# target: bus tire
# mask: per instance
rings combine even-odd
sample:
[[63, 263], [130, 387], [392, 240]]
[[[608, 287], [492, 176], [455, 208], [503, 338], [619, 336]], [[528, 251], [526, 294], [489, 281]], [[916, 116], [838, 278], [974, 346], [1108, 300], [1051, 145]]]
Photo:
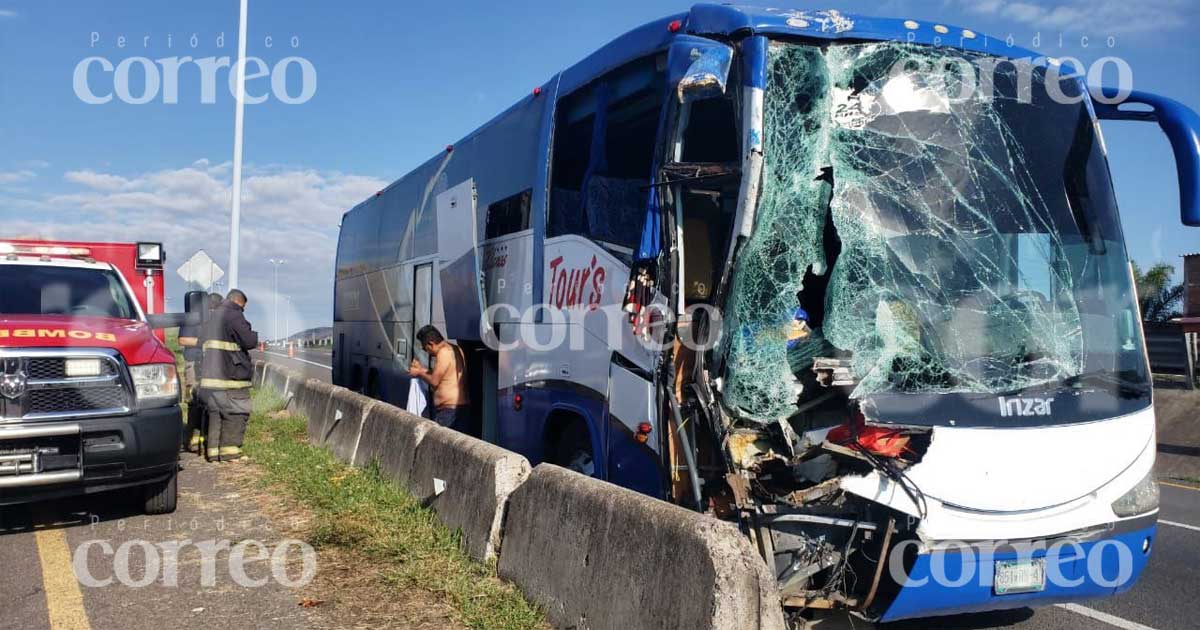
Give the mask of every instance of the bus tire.
[[153, 515], [170, 514], [176, 510], [178, 493], [177, 481], [178, 477], [178, 471], [174, 471], [168, 479], [144, 486], [144, 503], [143, 510], [146, 515]]
[[565, 421], [550, 449], [551, 463], [587, 476], [595, 476], [595, 463], [590, 433], [585, 422], [578, 417]]

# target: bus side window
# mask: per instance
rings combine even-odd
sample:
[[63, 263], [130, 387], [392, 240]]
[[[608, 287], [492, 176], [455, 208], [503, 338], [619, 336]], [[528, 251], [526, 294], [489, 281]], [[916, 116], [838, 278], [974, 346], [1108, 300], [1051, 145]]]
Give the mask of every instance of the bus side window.
[[690, 103], [688, 122], [682, 137], [682, 162], [719, 163], [737, 162], [739, 158], [739, 142], [734, 111], [733, 99], [727, 97], [698, 100]]
[[560, 103], [556, 126], [552, 166], [549, 235], [578, 234], [598, 242], [620, 257], [629, 260], [638, 241], [644, 217], [663, 101], [664, 76], [654, 58], [631, 63], [564, 98]]
[[[713, 179], [682, 185], [682, 208], [684, 255], [684, 299], [687, 304], [706, 302], [711, 298], [723, 264], [732, 226], [738, 190], [738, 181]], [[716, 164], [733, 165], [739, 161], [740, 144], [732, 94], [689, 102], [681, 115], [684, 120], [680, 135], [679, 163], [699, 165]]]
[[530, 225], [530, 210], [532, 189], [527, 189], [521, 192], [490, 204], [487, 209], [485, 239], [492, 239], [529, 229]]

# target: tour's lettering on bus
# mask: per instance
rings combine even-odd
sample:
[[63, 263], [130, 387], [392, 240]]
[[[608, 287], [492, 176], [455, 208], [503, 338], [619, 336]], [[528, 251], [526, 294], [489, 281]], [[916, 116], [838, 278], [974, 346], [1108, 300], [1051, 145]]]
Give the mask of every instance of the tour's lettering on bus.
[[563, 264], [564, 256], [558, 256], [549, 262], [551, 281], [549, 299], [556, 309], [585, 307], [595, 310], [602, 302], [606, 273], [605, 266], [598, 264], [597, 258], [593, 255], [590, 262], [586, 267], [570, 268]]

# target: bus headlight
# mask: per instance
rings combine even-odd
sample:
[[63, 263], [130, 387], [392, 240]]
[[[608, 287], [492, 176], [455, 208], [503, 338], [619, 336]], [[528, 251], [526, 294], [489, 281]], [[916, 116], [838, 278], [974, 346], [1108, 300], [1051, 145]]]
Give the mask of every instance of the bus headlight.
[[1159, 489], [1152, 470], [1137, 485], [1116, 501], [1112, 503], [1112, 508], [1117, 517], [1128, 517], [1142, 514], [1158, 509], [1160, 500]]
[[179, 384], [176, 367], [172, 364], [150, 364], [138, 366], [130, 366], [130, 370], [137, 396], [139, 405], [169, 404], [178, 401], [179, 395]]

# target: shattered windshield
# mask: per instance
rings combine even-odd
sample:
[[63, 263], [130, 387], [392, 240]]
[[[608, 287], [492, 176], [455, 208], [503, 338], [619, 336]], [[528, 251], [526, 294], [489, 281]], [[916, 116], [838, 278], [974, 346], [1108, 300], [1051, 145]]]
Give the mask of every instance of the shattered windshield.
[[1146, 379], [1136, 306], [1103, 147], [1078, 80], [1047, 80], [1046, 69], [952, 49], [880, 42], [827, 47], [775, 43], [770, 47], [764, 113], [764, 174], [754, 232], [739, 256], [726, 308], [726, 401], [754, 418], [780, 418], [796, 408], [798, 380], [821, 357], [842, 359], [853, 374], [852, 399], [895, 394], [967, 394], [995, 396], [1095, 383], [1142, 386]]

